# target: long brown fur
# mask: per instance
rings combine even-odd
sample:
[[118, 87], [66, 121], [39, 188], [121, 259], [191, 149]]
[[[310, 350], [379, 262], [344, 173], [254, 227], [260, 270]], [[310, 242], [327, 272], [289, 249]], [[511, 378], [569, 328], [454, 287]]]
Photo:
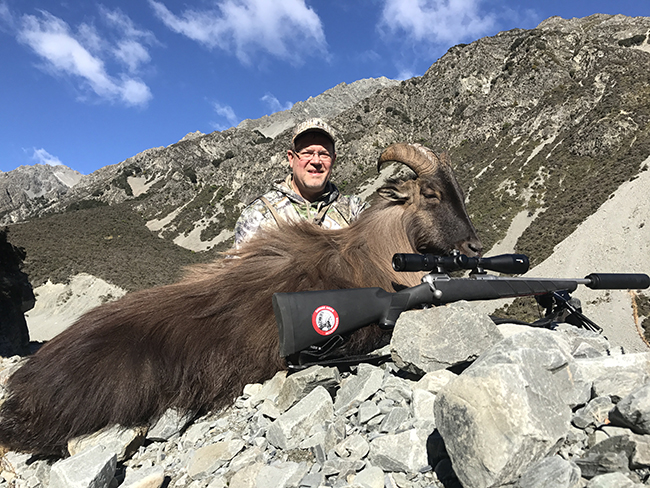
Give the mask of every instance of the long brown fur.
[[[418, 194], [406, 202], [387, 201], [375, 205], [348, 229], [331, 231], [308, 224], [284, 225], [274, 231], [267, 231], [239, 251], [231, 251], [236, 257], [192, 268], [180, 283], [128, 294], [119, 300], [93, 309], [39, 350], [8, 380], [9, 395], [0, 412], [0, 444], [13, 450], [52, 455], [62, 455], [68, 439], [115, 424], [127, 426], [145, 425], [171, 407], [197, 413], [225, 406], [240, 394], [244, 384], [264, 381], [287, 366], [279, 355], [278, 336], [270, 297], [276, 292], [380, 286], [390, 291], [393, 282], [414, 285], [419, 281], [419, 274], [396, 274], [389, 265], [394, 252], [416, 252], [414, 232], [429, 232], [429, 250], [448, 251], [461, 242], [478, 242], [465, 211], [446, 220], [466, 220], [470, 227], [447, 234], [440, 228], [424, 229]], [[372, 350], [385, 338], [377, 326], [358, 330], [347, 344], [347, 353], [358, 354]]]

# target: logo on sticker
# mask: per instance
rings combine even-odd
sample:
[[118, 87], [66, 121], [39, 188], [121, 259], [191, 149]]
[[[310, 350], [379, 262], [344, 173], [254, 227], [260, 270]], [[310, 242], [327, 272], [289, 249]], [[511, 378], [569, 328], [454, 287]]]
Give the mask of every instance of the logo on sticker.
[[332, 334], [337, 330], [339, 323], [339, 316], [335, 309], [329, 306], [324, 305], [317, 308], [312, 315], [312, 324], [314, 329], [318, 334], [326, 336]]

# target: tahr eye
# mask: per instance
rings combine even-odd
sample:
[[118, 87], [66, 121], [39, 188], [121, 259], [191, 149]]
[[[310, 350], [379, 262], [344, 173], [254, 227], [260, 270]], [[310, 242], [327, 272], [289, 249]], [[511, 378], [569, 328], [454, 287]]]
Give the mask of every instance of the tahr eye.
[[434, 199], [441, 200], [441, 194], [440, 192], [430, 188], [423, 188], [421, 194], [422, 192], [423, 197], [427, 198], [428, 199]]

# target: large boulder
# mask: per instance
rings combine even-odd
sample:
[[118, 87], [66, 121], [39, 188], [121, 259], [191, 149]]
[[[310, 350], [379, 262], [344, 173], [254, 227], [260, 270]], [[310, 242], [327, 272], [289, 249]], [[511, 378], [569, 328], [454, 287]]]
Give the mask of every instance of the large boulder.
[[463, 486], [486, 488], [512, 483], [530, 467], [545, 457], [556, 452], [567, 436], [572, 416], [572, 408], [589, 400], [591, 383], [582, 381], [568, 345], [558, 334], [547, 330], [530, 330], [505, 339], [487, 351], [462, 374], [450, 381], [437, 396], [434, 406], [434, 417], [455, 471]]

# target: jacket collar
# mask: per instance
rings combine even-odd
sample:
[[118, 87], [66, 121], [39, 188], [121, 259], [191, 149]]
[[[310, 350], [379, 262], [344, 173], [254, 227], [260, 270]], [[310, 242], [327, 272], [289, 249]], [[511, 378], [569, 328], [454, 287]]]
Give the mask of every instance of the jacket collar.
[[293, 190], [292, 183], [292, 175], [288, 175], [285, 180], [280, 180], [274, 183], [274, 188], [288, 197], [291, 201], [302, 205], [307, 204], [317, 204], [321, 202], [321, 204], [329, 205], [337, 199], [339, 195], [339, 190], [334, 184], [329, 181], [327, 182], [324, 193], [319, 198], [313, 202], [309, 202]]

